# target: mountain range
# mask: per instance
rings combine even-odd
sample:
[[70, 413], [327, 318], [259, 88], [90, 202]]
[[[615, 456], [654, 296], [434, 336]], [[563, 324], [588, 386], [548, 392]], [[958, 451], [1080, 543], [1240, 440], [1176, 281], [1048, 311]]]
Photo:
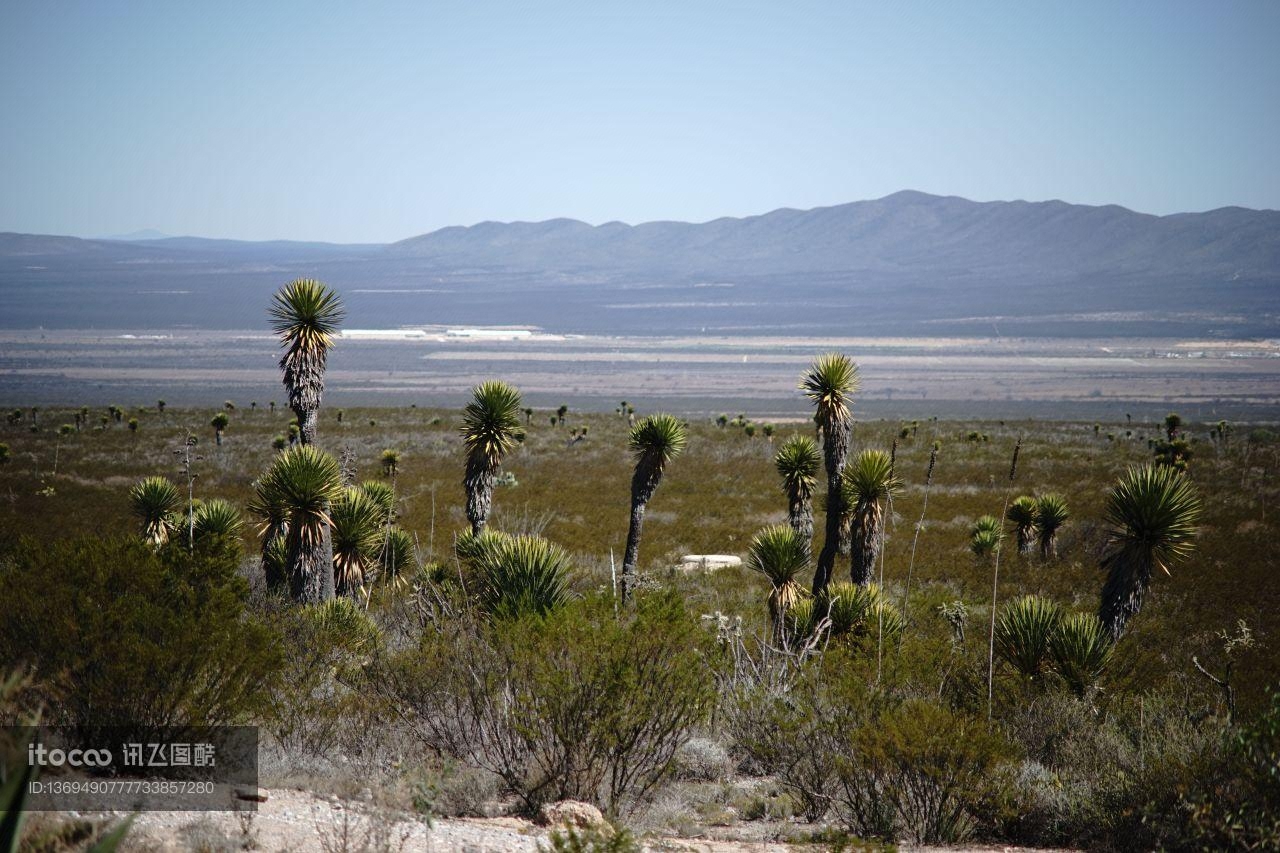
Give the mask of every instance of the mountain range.
[[[254, 296], [294, 274], [315, 275], [347, 288], [376, 283], [376, 292], [424, 293], [423, 282], [457, 296], [412, 304], [424, 315], [439, 312], [471, 322], [533, 322], [572, 318], [575, 327], [599, 331], [600, 311], [634, 301], [636, 287], [689, 287], [717, 282], [738, 288], [732, 300], [662, 300], [665, 323], [757, 326], [787, 319], [761, 302], [849, 307], [858, 317], [907, 322], [959, 320], [971, 315], [1017, 316], [1163, 310], [1167, 313], [1238, 315], [1254, 333], [1280, 325], [1280, 211], [1233, 207], [1156, 217], [1112, 205], [1097, 207], [1046, 201], [979, 202], [904, 190], [883, 198], [809, 210], [781, 209], [761, 215], [697, 223], [667, 222], [590, 224], [570, 219], [449, 227], [389, 244], [217, 240], [194, 237], [95, 240], [61, 236], [0, 233], [0, 287], [34, 288], [24, 321], [51, 326], [63, 321], [54, 305], [40, 315], [41, 284], [54, 290], [80, 280], [107, 289], [160, 281]], [[407, 322], [403, 304], [383, 310], [386, 300], [354, 300], [352, 311], [366, 323]], [[259, 311], [234, 320], [231, 306], [220, 306], [206, 322], [260, 324]]]

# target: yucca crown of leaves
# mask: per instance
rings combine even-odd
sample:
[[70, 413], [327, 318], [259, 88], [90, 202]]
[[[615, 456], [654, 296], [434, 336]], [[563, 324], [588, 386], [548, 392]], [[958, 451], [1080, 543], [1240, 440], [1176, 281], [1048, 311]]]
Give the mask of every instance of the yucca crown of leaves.
[[810, 494], [816, 487], [818, 471], [822, 461], [819, 449], [816, 442], [808, 436], [797, 435], [790, 438], [780, 447], [774, 461], [776, 470], [783, 481], [784, 487], [802, 494]]
[[845, 468], [842, 475], [846, 502], [850, 505], [877, 502], [888, 498], [901, 488], [901, 481], [894, 473], [892, 460], [889, 453], [883, 451], [867, 449], [858, 454]]
[[850, 417], [849, 398], [860, 388], [860, 378], [857, 365], [843, 353], [831, 352], [819, 356], [802, 377], [798, 386], [815, 405], [819, 420], [841, 421]]
[[473, 391], [473, 398], [464, 409], [461, 431], [466, 449], [470, 456], [496, 466], [506, 454], [515, 448], [524, 435], [522, 423], [522, 402], [520, 392], [508, 383], [496, 380], [489, 380], [478, 385]]
[[243, 525], [239, 509], [225, 499], [214, 498], [202, 503], [195, 512], [193, 522], [194, 533], [197, 539], [207, 537], [239, 537]]
[[657, 413], [645, 417], [631, 429], [628, 441], [630, 450], [638, 460], [662, 466], [674, 459], [685, 449], [687, 442], [687, 430], [684, 423], [671, 414]]
[[1011, 502], [1006, 513], [1006, 519], [1017, 527], [1023, 529], [1028, 529], [1036, 526], [1038, 521], [1038, 503], [1034, 497], [1024, 495], [1016, 498]]
[[1026, 677], [1033, 678], [1039, 675], [1049, 650], [1050, 641], [1061, 620], [1061, 610], [1055, 602], [1039, 596], [1027, 595], [1008, 602], [1002, 609], [995, 627], [995, 652]]
[[561, 548], [538, 536], [500, 536], [488, 540], [488, 544], [480, 548], [474, 560], [474, 570], [480, 582], [479, 596], [481, 609], [492, 617], [515, 617], [527, 614], [544, 615], [568, 601], [570, 594], [568, 582], [571, 564], [568, 554]]
[[1069, 518], [1068, 506], [1064, 497], [1056, 493], [1047, 493], [1039, 497], [1036, 502], [1036, 526], [1043, 530], [1053, 531], [1064, 525]]
[[759, 531], [753, 538], [749, 546], [746, 564], [748, 568], [765, 576], [774, 588], [779, 588], [791, 583], [809, 566], [809, 549], [803, 537], [788, 525], [770, 525]]
[[1104, 518], [1111, 527], [1110, 538], [1119, 548], [1148, 548], [1156, 566], [1168, 573], [1171, 564], [1187, 555], [1193, 549], [1201, 508], [1201, 500], [1191, 480], [1172, 467], [1148, 465], [1130, 468], [1108, 495], [1104, 509]]
[[340, 298], [334, 290], [314, 279], [297, 279], [284, 287], [274, 295], [269, 311], [273, 330], [281, 337], [283, 346], [296, 353], [323, 353], [331, 346], [338, 326], [344, 316]]
[[276, 455], [269, 469], [258, 482], [250, 509], [264, 520], [264, 533], [268, 532], [274, 521], [283, 513], [286, 521], [305, 542], [320, 536], [324, 526], [330, 525], [329, 507], [342, 496], [341, 471], [338, 461], [331, 455], [311, 445], [296, 445]]
[[1064, 618], [1050, 637], [1049, 650], [1055, 670], [1077, 696], [1083, 696], [1098, 680], [1108, 664], [1114, 647], [1110, 635], [1099, 619], [1092, 614], [1078, 613]]
[[182, 503], [176, 486], [163, 476], [152, 476], [144, 479], [135, 485], [130, 492], [131, 511], [142, 521], [144, 538], [156, 545], [165, 544], [174, 526], [174, 516]]

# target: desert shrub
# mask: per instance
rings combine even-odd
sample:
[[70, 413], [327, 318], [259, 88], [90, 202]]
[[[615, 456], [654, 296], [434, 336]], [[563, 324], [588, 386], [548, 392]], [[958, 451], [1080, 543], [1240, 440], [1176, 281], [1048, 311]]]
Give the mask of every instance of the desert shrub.
[[540, 853], [639, 853], [643, 849], [639, 842], [625, 829], [600, 828], [594, 827], [578, 829], [570, 827], [563, 830], [556, 830], [549, 834], [549, 846], [538, 845]]
[[325, 602], [301, 607], [291, 607], [278, 602], [275, 615], [288, 641], [281, 645], [284, 662], [280, 679], [272, 697], [271, 730], [285, 748], [300, 756], [325, 756], [333, 753], [343, 726], [349, 722], [350, 705], [364, 700], [347, 686], [357, 682], [380, 644], [381, 636], [376, 625], [350, 598], [336, 598]]
[[193, 554], [175, 542], [156, 550], [134, 537], [108, 539], [86, 538], [50, 541], [23, 538], [0, 553], [0, 671], [17, 665], [31, 672], [33, 689], [45, 706], [45, 720], [54, 724], [100, 726], [214, 725], [244, 721], [263, 709], [280, 667], [278, 635], [262, 620], [246, 610], [247, 584], [237, 573], [235, 551], [216, 542], [198, 546]]
[[422, 742], [435, 752], [497, 775], [530, 813], [551, 800], [578, 799], [594, 802], [614, 815], [637, 804], [669, 774], [677, 751], [707, 714], [713, 698], [705, 659], [707, 635], [673, 595], [642, 596], [633, 611], [616, 618], [611, 598], [575, 600], [542, 616], [532, 613], [493, 621], [458, 615], [427, 629], [418, 647], [386, 658], [375, 682], [395, 701]]

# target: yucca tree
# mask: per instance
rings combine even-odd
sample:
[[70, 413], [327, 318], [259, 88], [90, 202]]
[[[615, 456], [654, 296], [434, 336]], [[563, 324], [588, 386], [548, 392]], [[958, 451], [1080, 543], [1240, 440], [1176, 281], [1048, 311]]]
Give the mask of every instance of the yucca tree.
[[215, 442], [217, 446], [221, 446], [223, 435], [229, 423], [229, 417], [224, 413], [220, 412], [211, 419], [210, 426], [214, 429], [215, 435]]
[[331, 288], [314, 279], [296, 279], [276, 293], [269, 311], [273, 329], [280, 337], [285, 351], [279, 362], [289, 399], [289, 405], [297, 417], [301, 444], [307, 445], [315, 442], [318, 413], [321, 404], [327, 355], [344, 314], [340, 298]]
[[521, 425], [522, 403], [519, 391], [505, 382], [490, 380], [473, 389], [473, 400], [464, 408], [462, 433], [466, 454], [464, 485], [467, 497], [466, 512], [473, 533], [478, 533], [484, 528], [491, 510], [495, 478], [503, 458], [517, 446], [525, 434]]
[[384, 528], [387, 517], [380, 504], [363, 489], [352, 487], [344, 490], [338, 500], [333, 503], [330, 515], [332, 523], [333, 565], [335, 592], [339, 595], [353, 595], [362, 588], [378, 558], [384, 539]]
[[130, 492], [131, 511], [141, 521], [143, 537], [153, 546], [158, 547], [166, 543], [176, 528], [176, 517], [181, 504], [180, 496], [175, 485], [163, 476], [152, 476], [144, 479], [135, 485]]
[[846, 355], [832, 352], [819, 356], [800, 380], [799, 387], [815, 406], [815, 423], [822, 437], [824, 463], [827, 477], [827, 495], [824, 544], [819, 555], [812, 588], [816, 596], [829, 584], [838, 553], [847, 553], [849, 548], [848, 529], [843, 523], [845, 516], [842, 497], [841, 476], [850, 446], [852, 423], [851, 398], [861, 385], [857, 367]]
[[397, 475], [400, 459], [400, 452], [394, 449], [385, 449], [382, 453], [380, 459], [384, 475], [388, 477], [393, 477]]
[[1102, 591], [1099, 619], [1115, 641], [1121, 636], [1129, 619], [1138, 614], [1155, 568], [1169, 574], [1170, 566], [1188, 555], [1193, 548], [1201, 507], [1201, 500], [1192, 482], [1181, 473], [1167, 466], [1131, 467], [1107, 496], [1103, 517], [1110, 527], [1108, 550], [1101, 563], [1108, 575]]
[[492, 618], [516, 617], [529, 614], [544, 615], [565, 603], [570, 598], [569, 581], [571, 562], [563, 549], [538, 536], [497, 536], [486, 539], [483, 534], [475, 539], [481, 543], [469, 561], [478, 585], [480, 609]]
[[842, 471], [842, 502], [850, 514], [851, 548], [851, 579], [856, 585], [865, 586], [872, 582], [875, 564], [884, 542], [884, 505], [901, 487], [901, 482], [895, 475], [890, 454], [880, 450], [863, 450]]
[[796, 435], [787, 440], [778, 450], [774, 462], [788, 500], [788, 520], [790, 525], [804, 540], [807, 546], [812, 541], [814, 530], [812, 499], [817, 483], [817, 473], [822, 461], [816, 442], [809, 437]]
[[767, 602], [775, 637], [780, 639], [784, 636], [786, 612], [806, 594], [797, 578], [808, 569], [810, 559], [808, 543], [801, 534], [788, 525], [771, 525], [760, 530], [753, 538], [749, 546], [746, 564], [749, 569], [764, 575], [772, 587]]
[[1049, 650], [1054, 669], [1076, 696], [1082, 698], [1097, 684], [1111, 658], [1114, 647], [1111, 634], [1099, 619], [1091, 614], [1077, 613], [1063, 619], [1050, 637]]
[[1010, 601], [1002, 608], [995, 629], [995, 653], [1010, 664], [1024, 677], [1030, 680], [1039, 679], [1047, 661], [1050, 641], [1061, 621], [1061, 610], [1055, 602], [1038, 596], [1028, 595]]
[[238, 541], [243, 525], [239, 509], [229, 501], [219, 498], [213, 498], [200, 504], [194, 513], [193, 524], [193, 534], [196, 541], [222, 539]]
[[378, 480], [367, 480], [359, 484], [358, 488], [377, 504], [380, 510], [384, 524], [392, 524], [395, 520], [395, 491], [393, 486], [386, 482]]
[[642, 418], [630, 431], [629, 447], [635, 459], [635, 465], [631, 486], [631, 509], [622, 576], [622, 597], [625, 604], [633, 590], [638, 562], [638, 552], [646, 508], [662, 479], [668, 464], [684, 450], [687, 442], [687, 427], [671, 414], [659, 413]]
[[334, 457], [312, 446], [299, 444], [277, 455], [271, 466], [256, 485], [256, 496], [249, 509], [262, 519], [263, 545], [270, 545], [270, 536], [284, 532], [285, 569], [290, 595], [295, 601], [309, 603], [331, 599], [334, 595], [331, 506], [343, 496], [340, 464]]
[[1061, 494], [1049, 493], [1038, 497], [1036, 504], [1036, 526], [1038, 534], [1040, 555], [1042, 559], [1057, 558], [1057, 534], [1070, 518], [1067, 502]]
[[1010, 503], [1006, 512], [1006, 519], [1014, 528], [1018, 553], [1023, 556], [1032, 552], [1036, 539], [1038, 518], [1038, 504], [1035, 498], [1027, 495], [1023, 495], [1016, 498]]

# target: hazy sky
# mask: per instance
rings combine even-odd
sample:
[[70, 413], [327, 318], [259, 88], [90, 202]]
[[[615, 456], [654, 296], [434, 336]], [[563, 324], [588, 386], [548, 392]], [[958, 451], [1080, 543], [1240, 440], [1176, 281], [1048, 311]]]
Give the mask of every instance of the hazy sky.
[[84, 2], [5, 0], [0, 5], [0, 230], [97, 236], [153, 227], [172, 234], [257, 238], [392, 241], [454, 223], [568, 216], [590, 221], [699, 220], [879, 197], [903, 188], [981, 199], [1060, 199], [1164, 213], [1225, 206], [1280, 207], [1280, 2], [874, 2], [474, 2]]

